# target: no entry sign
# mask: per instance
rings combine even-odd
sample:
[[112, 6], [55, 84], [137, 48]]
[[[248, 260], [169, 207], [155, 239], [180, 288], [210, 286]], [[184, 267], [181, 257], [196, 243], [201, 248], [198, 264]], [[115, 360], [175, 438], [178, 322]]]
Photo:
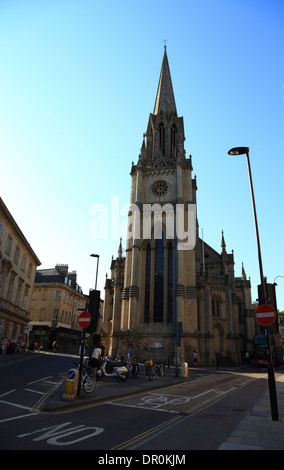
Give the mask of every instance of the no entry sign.
[[84, 328], [88, 327], [91, 321], [91, 317], [89, 313], [87, 312], [83, 312], [79, 315], [78, 320], [78, 324], [83, 328]]
[[276, 317], [276, 313], [273, 307], [269, 305], [265, 304], [261, 305], [256, 309], [255, 316], [256, 321], [263, 326], [268, 326], [275, 322]]

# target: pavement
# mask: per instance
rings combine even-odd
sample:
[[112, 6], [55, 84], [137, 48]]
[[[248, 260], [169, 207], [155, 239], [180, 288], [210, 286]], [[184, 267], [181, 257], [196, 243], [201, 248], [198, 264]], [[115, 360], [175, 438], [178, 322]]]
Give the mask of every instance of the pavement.
[[278, 412], [279, 421], [272, 420], [271, 415], [270, 395], [268, 385], [266, 391], [263, 396], [258, 397], [252, 409], [238, 425], [218, 450], [284, 450], [284, 374], [275, 373]]
[[[258, 396], [254, 405], [248, 413], [239, 423], [233, 431], [223, 443], [219, 446], [218, 450], [284, 450], [284, 374], [275, 372], [278, 412], [278, 421], [271, 419], [271, 411], [269, 387], [263, 396]], [[190, 376], [190, 368], [189, 371], [189, 377], [176, 376], [174, 370], [170, 370], [166, 377], [160, 377], [153, 381], [149, 381], [142, 373], [135, 378], [130, 378], [124, 383], [115, 381], [115, 378], [104, 378], [98, 382], [95, 391], [88, 395], [82, 390], [80, 395], [71, 400], [63, 399], [65, 387], [65, 379], [58, 383], [44, 398], [38, 405], [38, 410], [49, 412], [67, 410], [68, 408], [83, 407], [90, 405], [90, 403], [95, 404], [108, 400], [131, 394], [137, 394], [142, 392], [176, 384], [189, 380]]]

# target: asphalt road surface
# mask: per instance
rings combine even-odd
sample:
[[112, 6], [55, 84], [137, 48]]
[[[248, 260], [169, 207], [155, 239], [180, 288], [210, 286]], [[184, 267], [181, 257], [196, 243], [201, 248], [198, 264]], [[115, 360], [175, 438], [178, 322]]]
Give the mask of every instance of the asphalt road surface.
[[190, 370], [191, 380], [171, 386], [111, 399], [85, 407], [47, 413], [38, 410], [37, 404], [58, 382], [72, 365], [72, 358], [55, 355], [36, 354], [31, 356], [23, 356], [19, 354], [0, 358], [0, 450], [53, 450], [144, 451], [168, 451], [213, 450], [217, 449], [251, 408], [257, 397], [264, 393], [267, 383], [265, 370], [247, 369], [240, 372], [218, 371], [207, 369]]

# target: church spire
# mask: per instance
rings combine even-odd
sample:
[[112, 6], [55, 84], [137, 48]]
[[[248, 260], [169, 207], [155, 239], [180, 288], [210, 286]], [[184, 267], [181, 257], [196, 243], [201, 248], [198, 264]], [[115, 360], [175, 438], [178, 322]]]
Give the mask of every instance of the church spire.
[[226, 254], [226, 246], [225, 242], [224, 233], [222, 229], [222, 233], [221, 246], [221, 254]]
[[163, 59], [159, 81], [153, 115], [157, 115], [161, 111], [168, 115], [170, 115], [175, 112], [177, 114], [176, 106], [171, 78], [169, 66], [166, 49], [166, 46], [164, 46], [164, 54]]

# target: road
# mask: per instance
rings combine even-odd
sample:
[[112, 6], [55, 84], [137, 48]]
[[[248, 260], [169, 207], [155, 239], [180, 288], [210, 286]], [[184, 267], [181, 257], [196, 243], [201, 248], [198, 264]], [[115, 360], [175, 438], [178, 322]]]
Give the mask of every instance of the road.
[[[251, 408], [257, 397], [264, 393], [267, 387], [266, 370], [247, 369], [241, 372], [218, 371], [207, 369], [190, 370], [191, 380], [177, 384], [100, 402], [86, 407], [70, 409], [60, 412], [39, 412], [37, 404], [58, 382], [72, 365], [72, 357], [39, 354], [31, 356], [14, 355], [0, 359], [0, 433], [2, 450], [64, 450], [130, 450], [151, 451], [212, 450], [217, 449]], [[99, 393], [99, 386], [95, 393]], [[113, 386], [109, 381], [108, 386]]]

